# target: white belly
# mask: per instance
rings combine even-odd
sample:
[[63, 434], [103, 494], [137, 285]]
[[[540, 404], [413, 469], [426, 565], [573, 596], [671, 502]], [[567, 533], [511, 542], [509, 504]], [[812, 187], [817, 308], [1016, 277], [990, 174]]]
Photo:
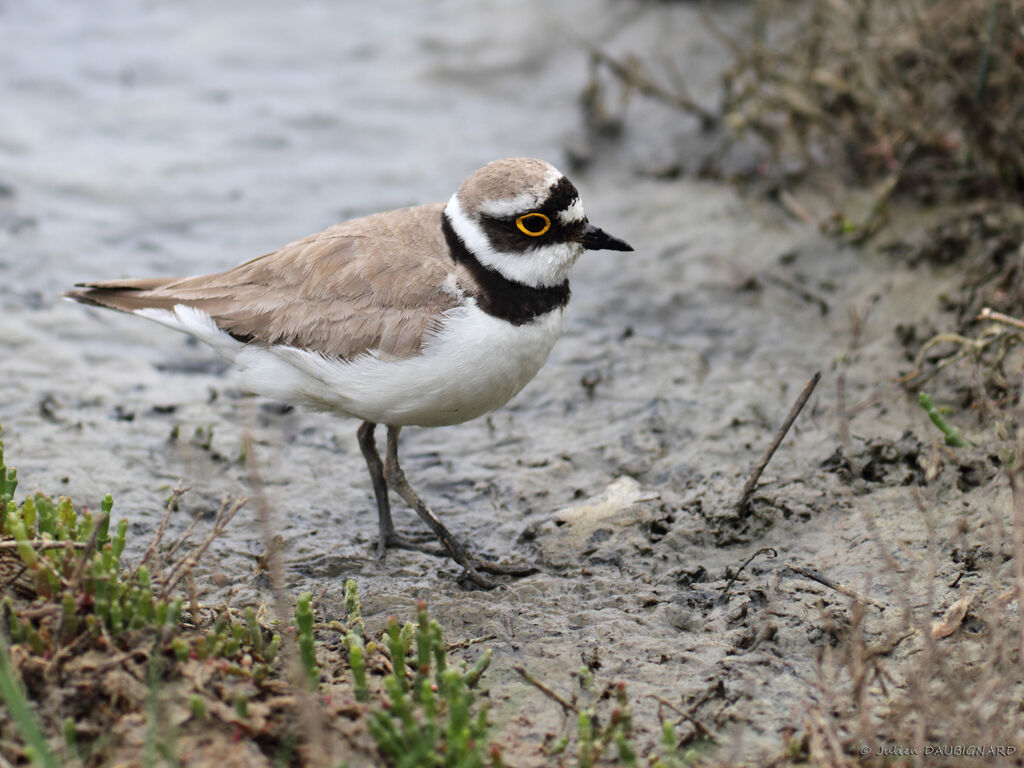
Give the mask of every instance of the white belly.
[[491, 316], [471, 304], [449, 312], [440, 332], [426, 341], [420, 356], [397, 360], [364, 355], [349, 363], [291, 347], [262, 348], [249, 345], [236, 350], [233, 362], [241, 368], [246, 387], [259, 394], [315, 409], [338, 412], [373, 422], [401, 426], [442, 426], [470, 420], [504, 405], [530, 381], [544, 363], [565, 325], [564, 307], [548, 313], [527, 324], [516, 326]]

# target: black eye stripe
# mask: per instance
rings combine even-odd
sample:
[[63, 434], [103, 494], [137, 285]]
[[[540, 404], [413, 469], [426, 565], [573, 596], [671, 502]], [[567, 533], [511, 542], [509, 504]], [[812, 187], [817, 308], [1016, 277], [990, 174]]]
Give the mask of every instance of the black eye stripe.
[[[578, 189], [563, 175], [559, 180], [552, 184], [543, 203], [529, 211], [523, 211], [504, 217], [481, 216], [480, 222], [490, 242], [497, 250], [505, 252], [527, 251], [554, 242], [568, 242], [578, 237], [584, 225], [584, 221], [574, 221], [566, 224], [559, 218], [558, 214], [568, 209], [579, 197]], [[525, 214], [534, 212], [545, 214], [551, 221], [551, 227], [543, 236], [533, 237], [520, 232], [516, 224], [516, 219]]]
[[577, 239], [585, 223], [581, 222], [562, 223], [555, 215], [550, 217], [550, 228], [541, 236], [531, 236], [520, 231], [517, 226], [515, 219], [489, 217], [485, 216], [480, 219], [481, 226], [493, 247], [501, 252], [523, 252], [557, 242], [566, 242]]

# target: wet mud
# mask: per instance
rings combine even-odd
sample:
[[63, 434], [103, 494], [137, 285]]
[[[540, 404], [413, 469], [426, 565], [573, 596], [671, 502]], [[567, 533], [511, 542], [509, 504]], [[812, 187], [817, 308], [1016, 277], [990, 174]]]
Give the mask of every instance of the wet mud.
[[[784, 567], [788, 563], [818, 570], [890, 607], [904, 578], [880, 567], [878, 537], [913, 562], [929, 538], [910, 492], [934, 436], [921, 409], [891, 385], [908, 360], [894, 328], [918, 322], [955, 279], [940, 266], [906, 267], [894, 257], [840, 247], [770, 205], [714, 181], [652, 179], [648, 172], [686, 130], [655, 109], [614, 147], [596, 147], [588, 165], [572, 173], [594, 223], [635, 245], [635, 253], [590, 253], [575, 269], [569, 328], [540, 374], [512, 403], [483, 419], [450, 428], [403, 431], [403, 465], [412, 484], [452, 530], [488, 557], [537, 563], [539, 572], [485, 592], [469, 588], [452, 562], [401, 550], [375, 559], [376, 509], [352, 423], [248, 396], [210, 351], [156, 325], [59, 301], [59, 294], [77, 281], [123, 276], [192, 274], [226, 268], [344, 218], [396, 206], [446, 199], [464, 174], [498, 156], [529, 154], [567, 165], [566, 147], [585, 143], [576, 99], [587, 78], [585, 57], [569, 33], [605, 39], [618, 4], [588, 17], [581, 2], [561, 4], [554, 20], [544, 3], [407, 5], [404, 16], [322, 3], [293, 4], [286, 19], [239, 5], [137, 3], [114, 13], [79, 4], [0, 6], [1, 34], [19, 42], [0, 46], [7, 117], [0, 126], [0, 328], [4, 352], [0, 415], [8, 455], [28, 485], [95, 504], [109, 490], [139, 547], [149, 540], [172, 486], [188, 487], [170, 524], [180, 533], [195, 515], [212, 516], [224, 497], [251, 495], [255, 465], [284, 547], [286, 589], [321, 593], [325, 616], [341, 613], [343, 580], [356, 579], [371, 632], [424, 598], [452, 641], [486, 637], [496, 656], [488, 678], [500, 740], [518, 765], [543, 765], [541, 746], [565, 727], [561, 709], [514, 673], [517, 665], [569, 696], [573, 670], [587, 664], [601, 680], [627, 682], [642, 743], [656, 740], [658, 697], [689, 713], [691, 729], [715, 732], [727, 756], [775, 755], [820, 692], [819, 660], [849, 599]], [[269, 601], [269, 585], [257, 565], [268, 535], [251, 507], [243, 510], [197, 572], [202, 598], [240, 605]], [[692, 11], [673, 7], [628, 28], [613, 41], [626, 50], [673, 33], [693, 49], [698, 82], [714, 63]], [[764, 475], [746, 514], [734, 510], [745, 479], [808, 377], [820, 369], [824, 379]], [[948, 487], [961, 515], [984, 505], [984, 483]], [[837, 375], [849, 404], [864, 403], [844, 434], [837, 412]], [[403, 531], [421, 530], [413, 513], [399, 507], [395, 520]], [[878, 635], [897, 619], [888, 608], [871, 619]], [[850, 308], [867, 313], [854, 350]], [[766, 546], [779, 556], [757, 558], [732, 582], [742, 562]], [[941, 576], [962, 567], [949, 558], [938, 565]]]

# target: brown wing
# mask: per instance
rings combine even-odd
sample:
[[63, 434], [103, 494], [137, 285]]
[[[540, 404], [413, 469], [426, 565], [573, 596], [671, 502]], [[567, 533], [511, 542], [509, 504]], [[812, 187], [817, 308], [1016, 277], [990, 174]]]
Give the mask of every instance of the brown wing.
[[207, 312], [221, 329], [246, 342], [291, 345], [347, 359], [371, 350], [397, 358], [412, 356], [420, 350], [425, 334], [436, 328], [442, 313], [460, 303], [451, 288], [451, 275], [462, 276], [449, 255], [439, 224], [443, 205], [430, 205], [373, 215], [340, 224], [223, 273], [186, 278], [124, 280], [85, 284], [65, 295], [78, 301], [129, 312], [145, 308], [171, 309], [181, 303]]

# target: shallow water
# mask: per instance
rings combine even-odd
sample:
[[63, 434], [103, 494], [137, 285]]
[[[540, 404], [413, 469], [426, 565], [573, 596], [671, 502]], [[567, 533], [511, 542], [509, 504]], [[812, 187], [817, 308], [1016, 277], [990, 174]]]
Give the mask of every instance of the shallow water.
[[[863, 394], [896, 358], [888, 328], [930, 302], [943, 286], [914, 279], [890, 264], [848, 252], [719, 183], [652, 180], [636, 173], [672, 158], [688, 121], [644, 102], [631, 103], [625, 139], [617, 146], [586, 137], [577, 100], [588, 74], [579, 38], [605, 42], [615, 50], [683, 50], [699, 95], [721, 59], [688, 4], [666, 4], [612, 32], [632, 11], [623, 2], [391, 3], [387, 12], [363, 3], [301, 2], [277, 10], [240, 3], [0, 3], [0, 239], [0, 330], [6, 353], [0, 408], [8, 455], [29, 489], [55, 490], [94, 504], [109, 490], [143, 545], [172, 486], [180, 480], [190, 489], [171, 525], [180, 532], [193, 514], [214, 511], [224, 496], [251, 494], [250, 470], [238, 459], [248, 435], [277, 525], [285, 539], [288, 591], [326, 588], [324, 611], [339, 611], [344, 578], [358, 580], [371, 629], [425, 596], [453, 639], [494, 635], [493, 695], [506, 700], [504, 740], [527, 739], [515, 749], [520, 765], [544, 762], [532, 749], [542, 729], [558, 730], [559, 712], [510, 671], [518, 663], [565, 690], [582, 654], [599, 654], [602, 676], [629, 681], [631, 691], [680, 701], [725, 681], [724, 701], [712, 698], [701, 716], [739, 732], [739, 752], [771, 750], [812, 689], [816, 603], [766, 565], [749, 569], [758, 587], [724, 608], [709, 602], [728, 572], [759, 546], [776, 546], [787, 558], [832, 562], [839, 580], [861, 585], [873, 570], [862, 535], [843, 514], [855, 501], [831, 478], [802, 479], [834, 450], [832, 363], [848, 343], [846, 305], [881, 296], [865, 334], [866, 372], [851, 374], [851, 395]], [[508, 406], [486, 418], [452, 428], [403, 431], [402, 453], [408, 478], [451, 528], [486, 553], [540, 562], [543, 571], [491, 593], [466, 591], [450, 562], [396, 551], [380, 564], [370, 554], [377, 518], [352, 422], [284, 409], [244, 394], [211, 352], [153, 324], [58, 301], [73, 282], [127, 276], [191, 274], [224, 269], [349, 216], [448, 197], [467, 172], [500, 155], [536, 155], [564, 166], [567, 148], [591, 146], [595, 161], [574, 176], [592, 221], [635, 245], [636, 253], [589, 253], [576, 269], [569, 329], [536, 379]], [[713, 518], [737, 498], [747, 472], [807, 376], [824, 368], [825, 381], [767, 476], [787, 512], [723, 538]], [[266, 584], [252, 577], [265, 535], [249, 507], [204, 565], [211, 599], [267, 600]], [[625, 475], [641, 488], [614, 523], [584, 541], [551, 522], [556, 511], [594, 496]], [[769, 615], [781, 628], [772, 652], [786, 664], [742, 654], [741, 636], [760, 627]], [[827, 300], [828, 315], [770, 276], [803, 284]], [[918, 416], [896, 408], [884, 429], [896, 436]], [[653, 727], [651, 700], [639, 700], [647, 732]], [[400, 510], [399, 527], [417, 529], [412, 513]]]

